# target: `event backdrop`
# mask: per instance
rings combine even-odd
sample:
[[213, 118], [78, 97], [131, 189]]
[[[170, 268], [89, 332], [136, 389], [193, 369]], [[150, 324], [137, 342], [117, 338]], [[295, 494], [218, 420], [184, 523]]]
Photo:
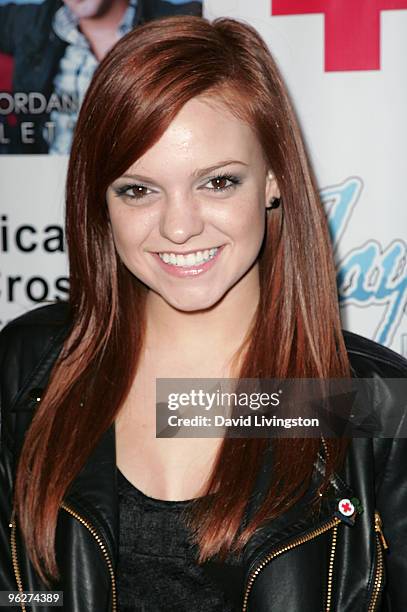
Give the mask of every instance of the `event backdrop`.
[[[405, 181], [407, 174], [407, 70], [407, 0], [252, 0], [204, 0], [203, 10], [206, 17], [231, 16], [251, 23], [266, 40], [280, 67], [288, 85], [305, 135], [329, 221], [337, 264], [339, 293], [344, 327], [373, 339], [407, 356], [407, 214]], [[67, 270], [63, 240], [63, 197], [67, 155], [38, 154], [33, 143], [24, 151], [19, 142], [12, 152], [11, 134], [21, 133], [21, 119], [16, 114], [14, 89], [10, 85], [13, 74], [13, 59], [10, 54], [0, 59], [3, 70], [0, 91], [9, 93], [9, 97], [0, 97], [0, 158], [1, 186], [0, 237], [0, 324], [45, 300], [66, 299], [68, 292]], [[136, 3], [148, 15], [149, 2]], [[33, 139], [35, 128], [25, 128]], [[173, 5], [178, 10], [183, 3], [174, 0]]]

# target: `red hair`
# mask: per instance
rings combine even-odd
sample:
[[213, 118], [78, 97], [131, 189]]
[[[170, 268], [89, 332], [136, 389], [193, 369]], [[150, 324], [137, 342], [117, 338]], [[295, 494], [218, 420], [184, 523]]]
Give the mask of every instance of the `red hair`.
[[[284, 205], [269, 216], [265, 239], [259, 256], [260, 298], [250, 333], [237, 356], [239, 360], [238, 376], [243, 378], [348, 377], [349, 365], [341, 331], [333, 261], [326, 221], [310, 168], [299, 128], [281, 76], [264, 41], [252, 27], [231, 19], [217, 19], [211, 23], [200, 17], [172, 17], [147, 23], [128, 34], [114, 47], [98, 67], [83, 103], [76, 129], [68, 171], [66, 228], [69, 251], [73, 327], [24, 442], [16, 483], [16, 512], [32, 562], [43, 579], [59, 577], [53, 545], [59, 507], [63, 496], [105, 431], [112, 425], [134, 379], [143, 344], [146, 287], [123, 266], [115, 251], [105, 200], [106, 189], [158, 140], [184, 104], [195, 96], [206, 95], [226, 102], [229, 109], [253, 128], [277, 180]], [[192, 511], [191, 520], [199, 546], [201, 561], [218, 553], [221, 557], [233, 548], [239, 551], [262, 522], [283, 512], [298, 500], [307, 489], [321, 442], [316, 439], [277, 439], [272, 442], [273, 470], [270, 489], [257, 513], [240, 533], [242, 517], [269, 442], [263, 439], [224, 439], [206, 491], [215, 492], [209, 508], [202, 498]], [[345, 442], [332, 439], [326, 441], [327, 461], [324, 488], [343, 457]]]

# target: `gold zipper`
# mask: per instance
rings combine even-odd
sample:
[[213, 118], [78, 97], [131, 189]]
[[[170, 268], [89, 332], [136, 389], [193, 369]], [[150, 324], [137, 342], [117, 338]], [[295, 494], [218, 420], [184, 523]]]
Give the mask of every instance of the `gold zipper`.
[[384, 534], [382, 528], [382, 522], [381, 517], [378, 511], [376, 509], [375, 514], [375, 531], [379, 536], [381, 540], [384, 550], [388, 550], [388, 545], [384, 536]]
[[383, 533], [382, 526], [382, 521], [379, 512], [375, 510], [375, 525], [376, 545], [377, 555], [376, 566], [375, 581], [374, 579], [372, 598], [367, 612], [375, 612], [383, 580], [384, 569], [383, 550], [389, 549]]
[[[112, 561], [109, 556], [106, 546], [101, 538], [93, 526], [76, 512], [63, 502], [61, 506], [63, 509], [73, 516], [86, 527], [96, 540], [102, 552], [107, 564], [111, 579], [112, 589], [112, 612], [117, 612], [117, 603], [116, 584]], [[14, 519], [15, 510], [13, 510], [9, 526], [11, 527], [11, 549], [13, 568], [19, 593], [22, 594], [23, 590], [21, 575], [18, 562], [16, 539], [16, 523]], [[20, 604], [22, 612], [26, 612], [26, 608], [24, 602], [21, 601]]]
[[327, 590], [326, 605], [325, 612], [331, 612], [332, 593], [333, 575], [333, 570], [335, 555], [337, 541], [338, 523], [333, 528], [331, 549], [329, 562], [328, 573], [328, 583]]
[[[254, 583], [259, 574], [270, 561], [281, 554], [311, 540], [332, 528], [334, 528], [334, 536], [332, 547], [335, 543], [333, 550], [333, 554], [331, 548], [331, 554], [332, 568], [336, 544], [336, 533], [337, 527], [341, 522], [340, 518], [334, 517], [332, 519], [323, 525], [315, 529], [308, 534], [300, 537], [294, 540], [290, 543], [282, 546], [263, 558], [249, 577], [243, 601], [243, 605], [242, 612], [247, 612], [248, 608], [248, 599]], [[332, 578], [329, 584], [329, 589], [328, 593], [331, 598]]]
[[107, 564], [111, 579], [112, 591], [112, 612], [117, 612], [117, 602], [116, 583], [112, 561], [111, 560], [105, 544], [93, 526], [75, 511], [70, 508], [64, 501], [61, 505], [62, 508], [77, 519], [80, 523], [84, 525], [93, 536], [96, 540], [102, 552]]
[[[14, 573], [20, 597], [22, 596], [23, 590], [21, 575], [18, 562], [17, 546], [16, 539], [16, 523], [14, 519], [15, 512], [13, 508], [10, 525], [11, 529], [11, 535], [10, 537], [12, 561]], [[20, 604], [22, 612], [26, 612], [26, 608], [24, 603], [21, 599]]]

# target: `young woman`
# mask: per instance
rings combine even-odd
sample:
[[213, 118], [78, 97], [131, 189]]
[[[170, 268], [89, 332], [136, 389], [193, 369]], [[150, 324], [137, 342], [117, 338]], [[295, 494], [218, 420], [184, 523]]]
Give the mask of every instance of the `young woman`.
[[[210, 23], [202, 18], [180, 17], [153, 21], [124, 37], [99, 66], [82, 107], [72, 149], [67, 182], [67, 226], [71, 279], [70, 303], [43, 307], [12, 322], [2, 333], [1, 360], [2, 424], [0, 472], [0, 591], [63, 591], [63, 609], [72, 612], [137, 611], [361, 611], [407, 609], [407, 483], [405, 439], [291, 439], [155, 438], [155, 382], [157, 378], [375, 378], [376, 384], [366, 399], [380, 425], [395, 415], [395, 407], [404, 401], [385, 379], [406, 376], [406, 361], [382, 346], [341, 330], [333, 264], [326, 224], [297, 123], [283, 83], [265, 44], [251, 27], [227, 18]], [[17, 605], [16, 610], [47, 610], [51, 607], [50, 598]]]

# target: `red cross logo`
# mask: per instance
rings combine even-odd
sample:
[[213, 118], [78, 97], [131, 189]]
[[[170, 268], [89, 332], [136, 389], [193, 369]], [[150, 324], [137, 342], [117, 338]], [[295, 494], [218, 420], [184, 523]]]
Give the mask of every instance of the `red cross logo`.
[[348, 499], [342, 499], [339, 503], [339, 511], [345, 516], [351, 516], [355, 512], [355, 508], [351, 501]]
[[325, 28], [325, 71], [380, 70], [380, 17], [381, 11], [407, 9], [407, 0], [272, 0], [271, 14], [276, 16], [320, 13], [324, 14]]

